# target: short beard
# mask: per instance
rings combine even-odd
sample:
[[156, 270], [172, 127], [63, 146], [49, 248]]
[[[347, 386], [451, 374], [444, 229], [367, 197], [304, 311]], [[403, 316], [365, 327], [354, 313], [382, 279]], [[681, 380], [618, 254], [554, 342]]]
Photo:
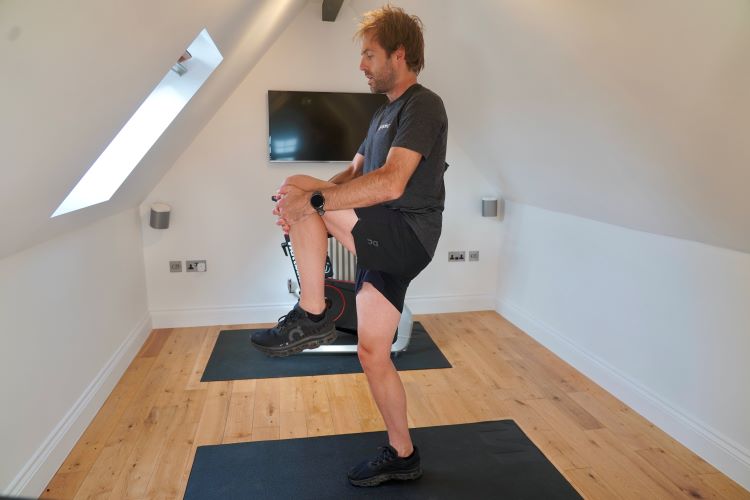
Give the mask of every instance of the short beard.
[[384, 72], [382, 76], [378, 78], [373, 77], [373, 85], [371, 88], [371, 93], [380, 94], [385, 94], [392, 90], [395, 85], [396, 78], [393, 69], [389, 64], [388, 70]]

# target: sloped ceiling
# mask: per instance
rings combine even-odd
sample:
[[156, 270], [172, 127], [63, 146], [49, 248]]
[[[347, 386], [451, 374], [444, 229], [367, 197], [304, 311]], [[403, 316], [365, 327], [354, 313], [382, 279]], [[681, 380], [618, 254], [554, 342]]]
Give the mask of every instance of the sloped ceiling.
[[[742, 251], [750, 252], [750, 139], [750, 1], [660, 0], [656, 2], [616, 2], [593, 0], [474, 0], [467, 2], [403, 0], [396, 3], [421, 17], [426, 27], [427, 65], [421, 79], [443, 97], [449, 114], [451, 135], [507, 199], [600, 221]], [[39, 2], [0, 0], [0, 172], [0, 257], [140, 203], [305, 2], [292, 0], [186, 2], [180, 0], [109, 2], [94, 0]], [[49, 216], [180, 53], [205, 25], [226, 57], [224, 62], [110, 202], [49, 221]], [[382, 3], [368, 0], [347, 0], [345, 12], [361, 13]]]
[[[97, 0], [65, 0], [50, 2], [4, 0], [0, 2], [0, 170], [0, 258], [139, 204], [300, 9], [305, 0], [229, 0], [195, 1], [176, 0], [108, 2]], [[207, 28], [225, 59], [115, 195], [110, 202], [52, 219], [48, 218], [202, 28]]]
[[[431, 2], [423, 0], [402, 0], [397, 4], [420, 16], [425, 25], [427, 67], [422, 78], [442, 95], [448, 110], [451, 134], [508, 199], [618, 225], [750, 252], [750, 14], [748, 0], [705, 1], [699, 0], [617, 1], [583, 0], [473, 0], [469, 2]], [[352, 0], [353, 7], [359, 12], [377, 6], [379, 2]]]

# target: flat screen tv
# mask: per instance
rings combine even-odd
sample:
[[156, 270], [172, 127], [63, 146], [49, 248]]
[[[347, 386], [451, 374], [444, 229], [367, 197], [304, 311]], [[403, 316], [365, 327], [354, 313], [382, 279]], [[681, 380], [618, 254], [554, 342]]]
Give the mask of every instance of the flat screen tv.
[[359, 93], [284, 91], [268, 90], [269, 137], [268, 141], [270, 162], [328, 162], [351, 161], [366, 136], [370, 121], [375, 111], [387, 101], [387, 97], [381, 94]]

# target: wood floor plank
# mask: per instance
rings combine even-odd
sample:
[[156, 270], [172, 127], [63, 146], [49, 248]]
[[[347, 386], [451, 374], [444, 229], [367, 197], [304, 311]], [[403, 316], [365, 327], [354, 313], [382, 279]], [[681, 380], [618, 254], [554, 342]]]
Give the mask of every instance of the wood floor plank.
[[[113, 486], [126, 467], [127, 461], [144, 429], [144, 424], [154, 404], [162, 399], [171, 400], [173, 395], [165, 389], [174, 378], [180, 366], [178, 359], [182, 357], [182, 352], [187, 349], [191, 339], [188, 335], [175, 331], [160, 351], [152, 367], [133, 400], [133, 404], [127, 408], [118, 421], [78, 492], [74, 498], [86, 498], [99, 495], [109, 496]], [[164, 394], [171, 396], [165, 399]]]
[[258, 380], [256, 385], [254, 411], [253, 414], [253, 429], [252, 440], [278, 439], [279, 435], [280, 387], [280, 379], [276, 378]]
[[229, 410], [223, 434], [222, 444], [250, 441], [252, 436], [253, 417], [254, 413], [256, 380], [238, 380], [233, 382], [229, 405]]
[[714, 499], [719, 499], [723, 497], [712, 488], [703, 482], [699, 475], [692, 474], [675, 456], [667, 454], [664, 450], [655, 448], [644, 449], [633, 452], [642, 458], [656, 471], [666, 477], [685, 495], [693, 498]]
[[173, 330], [171, 329], [159, 329], [151, 332], [151, 333], [137, 357], [144, 358], [154, 357], [158, 356], [166, 342], [168, 341]]
[[572, 447], [576, 449], [589, 464], [596, 464], [601, 476], [607, 483], [615, 486], [617, 492], [627, 498], [670, 498], [670, 492], [666, 490], [647, 476], [633, 473], [637, 468], [628, 458], [599, 438], [595, 433], [603, 429], [588, 431], [582, 428], [567, 414], [560, 410], [559, 406], [546, 399], [537, 399], [528, 402], [541, 416], [551, 424]]
[[458, 403], [462, 405], [466, 411], [472, 416], [472, 420], [479, 421], [493, 420], [497, 413], [496, 408], [493, 404], [494, 393], [492, 388], [487, 386], [479, 381], [472, 384], [472, 373], [468, 373], [461, 369], [457, 368], [452, 370], [450, 374], [446, 374], [451, 384], [457, 388], [454, 391]]
[[704, 474], [699, 475], [702, 482], [710, 487], [725, 499], [742, 500], [750, 500], [750, 491], [743, 489], [740, 485], [733, 481], [723, 474], [716, 472], [718, 473]]
[[303, 394], [303, 377], [287, 377], [280, 379], [280, 411], [285, 412], [304, 412], [305, 408]]
[[599, 474], [594, 467], [587, 467], [589, 468], [570, 469], [563, 471], [566, 478], [585, 499], [601, 499], [605, 500], [626, 498], [614, 491], [600, 478]]
[[178, 407], [170, 430], [166, 435], [166, 442], [159, 455], [156, 467], [152, 476], [145, 496], [149, 498], [164, 496], [179, 498], [183, 492], [182, 480], [186, 462], [192, 458], [194, 438], [208, 391], [204, 390], [184, 391], [184, 400]]
[[206, 391], [206, 397], [198, 423], [191, 449], [188, 453], [188, 458], [183, 467], [182, 476], [177, 490], [184, 491], [188, 480], [197, 448], [206, 445], [216, 445], [222, 443], [228, 414], [233, 381], [218, 381], [202, 384]]
[[[750, 499], [748, 492], [540, 345], [537, 341], [494, 312], [416, 315], [452, 364], [451, 369], [406, 371], [400, 373], [407, 396], [407, 411], [410, 428], [512, 418], [546, 456], [585, 498], [711, 498]], [[230, 325], [226, 326], [154, 330], [97, 415], [50, 482], [42, 498], [180, 498], [185, 490], [197, 447], [204, 445], [385, 430], [384, 424], [371, 395], [365, 375], [355, 374], [203, 383], [199, 381], [219, 331], [255, 328], [265, 325]]]
[[402, 371], [401, 376], [404, 386], [407, 398], [407, 416], [409, 428], [439, 425], [439, 420], [433, 408], [427, 402], [421, 390], [420, 384], [414, 379], [411, 373]]
[[134, 358], [134, 360], [103, 405], [90, 425], [85, 431], [45, 490], [41, 498], [73, 498], [88, 474], [103, 448], [105, 443], [125, 411], [132, 406], [133, 401], [143, 384], [155, 361], [153, 357]]
[[599, 387], [592, 384], [587, 391], [568, 394], [572, 398], [600, 419], [610, 431], [617, 435], [622, 442], [627, 443], [635, 450], [658, 447], [679, 458], [685, 467], [695, 474], [709, 474], [717, 472], [715, 468], [682, 445], [623, 403]]
[[206, 399], [195, 437], [195, 446], [222, 444], [229, 411], [233, 384], [232, 380], [204, 383], [207, 392]]
[[307, 426], [307, 421], [305, 411], [301, 412], [281, 412], [280, 419], [279, 435], [281, 439], [303, 438], [308, 437]]
[[359, 417], [356, 410], [350, 400], [351, 393], [353, 386], [347, 382], [348, 378], [336, 377], [327, 377], [324, 379], [326, 386], [326, 390], [329, 398], [331, 410], [331, 415], [333, 420], [334, 434], [340, 434], [357, 433], [362, 432], [362, 428]]
[[201, 379], [211, 354], [214, 348], [220, 332], [220, 327], [210, 327], [205, 334], [198, 354], [193, 365], [185, 390], [195, 390], [201, 388]]
[[591, 462], [580, 455], [572, 445], [565, 440], [561, 434], [554, 430], [545, 429], [541, 429], [537, 427], [528, 427], [523, 429], [540, 450], [544, 450], [545, 455], [555, 466], [559, 470], [563, 470], [589, 468], [592, 466]]
[[112, 498], [140, 498], [145, 496], [150, 481], [165, 443], [164, 436], [174, 423], [174, 419], [177, 413], [177, 405], [163, 407], [153, 407], [144, 424], [144, 430], [138, 438], [135, 446], [128, 458], [125, 470], [118, 477], [111, 492]]
[[280, 418], [279, 433], [281, 439], [300, 438], [308, 437], [307, 428], [307, 423], [304, 404], [302, 378], [296, 377], [280, 378]]
[[537, 401], [533, 399], [525, 400], [517, 399], [507, 400], [495, 399], [493, 404], [498, 410], [498, 412], [511, 418], [525, 431], [534, 430], [555, 430], [554, 425], [545, 419], [531, 406], [530, 401]]
[[513, 367], [505, 360], [494, 356], [488, 351], [482, 348], [482, 346], [472, 342], [468, 335], [464, 335], [462, 339], [456, 341], [463, 346], [463, 355], [468, 366], [471, 366], [474, 371], [478, 373], [485, 384], [491, 384], [493, 388], [499, 389], [512, 387], [516, 374]]
[[[632, 450], [608, 429], [597, 429], [586, 433], [595, 437], [599, 443], [607, 447], [634, 467], [631, 471], [635, 474], [636, 469], [638, 477], [647, 477], [662, 490], [668, 492], [671, 497], [700, 498], [713, 498], [712, 492], [703, 486], [697, 487], [686, 487], [688, 480], [681, 483], [673, 481], [668, 471], [655, 467], [639, 453]], [[700, 482], [697, 476], [693, 482], [696, 486]], [[698, 492], [702, 490], [703, 494]]]
[[303, 397], [307, 421], [307, 428], [308, 436], [315, 436], [330, 435], [334, 433], [334, 428], [330, 402], [325, 383], [324, 377], [315, 376], [303, 378]]
[[577, 392], [569, 393], [569, 397], [575, 401], [593, 415], [600, 421], [613, 433], [618, 436], [621, 441], [628, 444], [633, 450], [643, 449], [652, 447], [654, 443], [643, 431], [643, 426], [633, 426], [629, 424], [628, 420], [618, 413], [619, 408], [615, 408], [615, 402], [611, 401], [607, 407], [593, 392], [583, 391]]
[[385, 430], [385, 425], [374, 401], [370, 393], [369, 387], [364, 374], [353, 374], [353, 383], [351, 386], [353, 390], [352, 397], [352, 402], [355, 408], [360, 421], [360, 425], [363, 432], [371, 432]]

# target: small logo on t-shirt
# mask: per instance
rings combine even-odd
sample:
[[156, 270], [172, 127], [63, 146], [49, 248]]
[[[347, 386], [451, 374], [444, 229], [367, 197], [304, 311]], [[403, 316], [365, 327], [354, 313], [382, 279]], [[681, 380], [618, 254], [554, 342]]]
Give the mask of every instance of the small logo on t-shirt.
[[382, 130], [383, 129], [388, 129], [390, 125], [390, 123], [384, 123], [386, 124], [382, 124], [378, 127], [378, 131]]

